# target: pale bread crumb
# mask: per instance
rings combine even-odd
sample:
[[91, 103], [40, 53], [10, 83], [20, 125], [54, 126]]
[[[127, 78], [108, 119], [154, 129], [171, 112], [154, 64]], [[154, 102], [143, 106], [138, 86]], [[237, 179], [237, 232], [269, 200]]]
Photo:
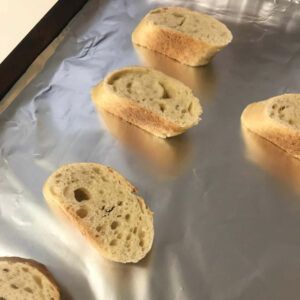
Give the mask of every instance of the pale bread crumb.
[[59, 290], [54, 279], [45, 266], [33, 260], [16, 257], [4, 257], [0, 259], [0, 300], [8, 300], [12, 299], [19, 300], [27, 299], [36, 300], [60, 300], [60, 295]]
[[103, 256], [110, 260], [123, 263], [136, 262], [142, 259], [151, 249], [154, 234], [152, 213], [146, 205], [143, 199], [137, 195], [134, 187], [122, 176], [114, 170], [110, 168], [99, 164], [91, 163], [76, 163], [62, 166], [49, 177], [44, 186], [43, 192], [45, 197], [48, 202], [54, 202], [73, 222], [81, 231], [87, 237], [94, 243]]

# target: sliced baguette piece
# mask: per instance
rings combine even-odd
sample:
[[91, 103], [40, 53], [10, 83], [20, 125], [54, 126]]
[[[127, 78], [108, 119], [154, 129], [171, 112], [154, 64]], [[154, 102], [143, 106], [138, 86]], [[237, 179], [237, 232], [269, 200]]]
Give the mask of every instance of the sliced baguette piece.
[[44, 265], [34, 260], [16, 257], [0, 257], [0, 299], [11, 300], [60, 300], [60, 292], [55, 280], [53, 277]]
[[262, 101], [253, 103], [247, 106], [244, 110], [241, 117], [242, 124], [251, 131], [257, 134], [271, 142], [287, 152], [288, 153], [298, 159], [300, 159], [300, 94], [286, 94], [278, 96]]
[[133, 43], [161, 53], [174, 59], [184, 64], [192, 66], [200, 66], [209, 63], [216, 53], [230, 43], [232, 39], [232, 35], [229, 29], [222, 23], [213, 17], [205, 14], [180, 7], [165, 7], [152, 10], [142, 19], [132, 34], [132, 41]]
[[104, 257], [112, 261], [124, 263], [137, 262], [143, 258], [150, 250], [152, 246], [154, 234], [153, 219], [152, 213], [145, 203], [143, 199], [136, 194], [136, 190], [126, 179], [113, 169], [96, 163], [75, 163], [62, 166], [50, 176], [44, 184], [43, 193], [46, 200], [51, 204], [55, 204], [73, 223], [81, 232], [85, 236], [93, 243]]
[[174, 136], [182, 133], [192, 126], [198, 124], [202, 110], [199, 101], [193, 94], [190, 88], [189, 88], [179, 81], [151, 68], [141, 67], [128, 67], [108, 74], [103, 81], [93, 88], [92, 93], [92, 98], [96, 105], [113, 114], [159, 137], [164, 138]]

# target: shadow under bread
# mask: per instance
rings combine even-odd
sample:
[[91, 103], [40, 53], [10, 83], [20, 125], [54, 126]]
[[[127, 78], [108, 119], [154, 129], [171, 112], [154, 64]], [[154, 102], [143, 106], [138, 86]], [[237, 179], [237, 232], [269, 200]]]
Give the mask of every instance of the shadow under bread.
[[110, 133], [124, 146], [128, 148], [141, 157], [146, 160], [150, 167], [154, 169], [164, 176], [175, 176], [183, 170], [190, 157], [192, 147], [190, 141], [186, 135], [165, 139], [159, 138], [105, 111], [96, 105], [95, 107], [99, 118], [103, 120], [105, 125]]
[[214, 70], [213, 64], [209, 64], [205, 66], [197, 67], [193, 67], [182, 64], [173, 59], [159, 53], [140, 46], [134, 45], [134, 48], [137, 53], [140, 60], [145, 66], [154, 68], [182, 82], [193, 90], [194, 95], [200, 99], [200, 102], [208, 102], [212, 100], [214, 96], [216, 83], [216, 76]]
[[291, 156], [286, 152], [270, 142], [256, 134], [250, 131], [242, 125], [241, 130], [242, 135], [245, 145], [245, 155], [250, 161], [254, 163], [291, 188], [298, 194], [300, 194], [300, 160], [297, 159]]

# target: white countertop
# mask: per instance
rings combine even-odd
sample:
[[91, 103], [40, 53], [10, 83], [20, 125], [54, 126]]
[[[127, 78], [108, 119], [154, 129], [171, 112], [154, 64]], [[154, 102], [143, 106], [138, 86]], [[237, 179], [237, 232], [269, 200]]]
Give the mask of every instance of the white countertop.
[[0, 64], [8, 55], [31, 30], [42, 18], [49, 10], [58, 0], [1, 0], [0, 3]]

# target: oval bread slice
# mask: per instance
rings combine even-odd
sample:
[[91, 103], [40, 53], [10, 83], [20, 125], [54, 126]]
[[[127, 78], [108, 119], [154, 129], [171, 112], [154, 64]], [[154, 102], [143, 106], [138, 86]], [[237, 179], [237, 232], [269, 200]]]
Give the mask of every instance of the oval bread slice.
[[182, 133], [199, 122], [200, 115], [202, 111], [199, 101], [193, 94], [190, 88], [189, 88], [179, 81], [151, 68], [141, 67], [129, 67], [114, 72], [107, 75], [103, 81], [92, 90], [92, 98], [97, 106], [157, 136], [164, 138], [174, 136]]
[[184, 64], [192, 66], [197, 66], [204, 65], [210, 62], [214, 55], [231, 42], [232, 35], [228, 28], [222, 23], [211, 16], [184, 8], [180, 7], [164, 7], [151, 10], [142, 20], [133, 32], [132, 37], [133, 43], [161, 53], [174, 59]]
[[300, 94], [286, 94], [278, 96], [262, 101], [253, 103], [247, 106], [243, 112], [241, 118], [242, 123], [246, 128], [255, 133], [268, 140], [296, 158], [300, 159]]
[[126, 179], [113, 169], [100, 164], [90, 163], [75, 163], [62, 166], [49, 177], [44, 185], [43, 193], [46, 200], [57, 207], [64, 212], [86, 237], [91, 240], [103, 256], [108, 259], [117, 262], [127, 263], [132, 262], [137, 262], [143, 258], [151, 249], [154, 234], [152, 213], [146, 205], [143, 199], [136, 194], [136, 190]]
[[2, 257], [0, 260], [0, 300], [60, 300], [60, 295], [58, 287], [54, 279], [45, 266], [33, 260], [16, 257]]

